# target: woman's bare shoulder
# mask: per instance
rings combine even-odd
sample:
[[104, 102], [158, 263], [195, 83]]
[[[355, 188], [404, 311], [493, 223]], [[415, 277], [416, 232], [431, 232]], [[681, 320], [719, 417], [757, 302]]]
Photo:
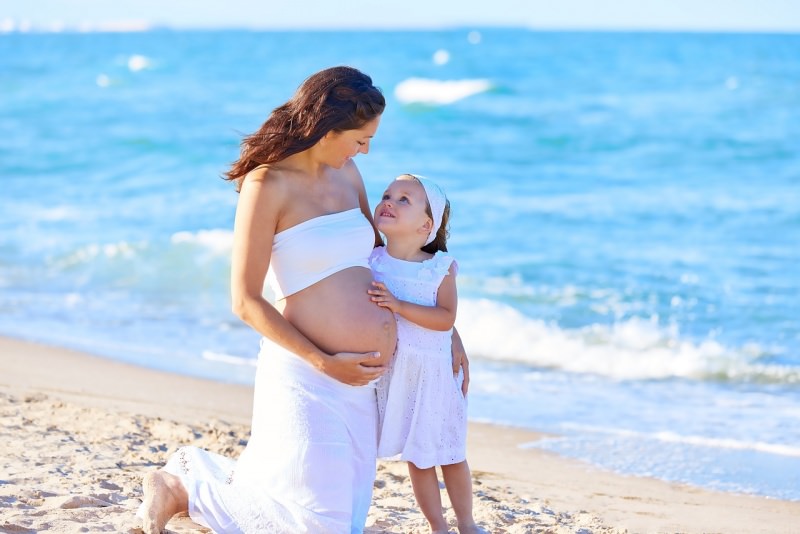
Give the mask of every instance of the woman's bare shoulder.
[[260, 165], [249, 171], [245, 177], [245, 181], [275, 184], [281, 181], [284, 174], [278, 166], [266, 164], [264, 165]]
[[242, 209], [244, 213], [249, 212], [254, 219], [259, 221], [259, 226], [276, 229], [280, 226], [280, 222], [290, 204], [291, 192], [284, 172], [279, 169], [262, 166], [250, 171], [245, 177], [240, 189], [237, 212]]
[[355, 185], [359, 185], [363, 184], [363, 179], [361, 174], [357, 166], [353, 160], [348, 160], [345, 164], [340, 171], [341, 175], [349, 182]]
[[251, 170], [244, 178], [242, 185], [242, 192], [246, 189], [266, 194], [271, 197], [281, 197], [286, 193], [287, 187], [287, 180], [286, 173], [277, 166], [267, 165], [261, 165]]

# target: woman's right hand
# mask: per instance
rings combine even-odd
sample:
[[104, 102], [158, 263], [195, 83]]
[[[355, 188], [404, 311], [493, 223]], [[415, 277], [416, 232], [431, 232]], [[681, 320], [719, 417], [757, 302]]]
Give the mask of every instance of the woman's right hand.
[[329, 376], [346, 384], [354, 386], [363, 386], [380, 377], [386, 370], [386, 366], [369, 366], [370, 363], [380, 358], [380, 353], [376, 352], [362, 353], [356, 353], [342, 352], [327, 357], [324, 362], [322, 371]]

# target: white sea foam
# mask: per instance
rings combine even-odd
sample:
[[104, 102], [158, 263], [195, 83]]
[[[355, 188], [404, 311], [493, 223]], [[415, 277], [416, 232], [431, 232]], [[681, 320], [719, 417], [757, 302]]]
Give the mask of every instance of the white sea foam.
[[31, 209], [28, 213], [30, 217], [39, 221], [53, 222], [72, 221], [80, 220], [85, 215], [77, 207], [66, 205], [60, 205], [62, 206], [44, 207]]
[[405, 104], [448, 105], [470, 96], [489, 91], [492, 87], [491, 81], [484, 79], [440, 80], [420, 78], [408, 78], [397, 85], [395, 89], [395, 95], [398, 100]]
[[493, 300], [483, 299], [463, 299], [460, 303], [456, 325], [469, 353], [475, 357], [501, 361], [518, 362], [535, 366], [578, 373], [590, 373], [621, 380], [658, 379], [677, 377], [696, 379], [753, 379], [778, 382], [799, 382], [800, 378], [795, 368], [757, 363], [764, 350], [754, 344], [739, 348], [726, 347], [714, 340], [695, 342], [681, 339], [676, 327], [662, 327], [655, 319], [632, 318], [620, 320], [611, 325], [594, 324], [583, 328], [571, 330], [528, 317], [512, 307]]
[[133, 72], [137, 72], [145, 69], [151, 67], [152, 63], [150, 59], [145, 56], [137, 54], [134, 54], [129, 57], [127, 61], [127, 65], [129, 70]]
[[74, 308], [83, 302], [84, 298], [82, 294], [75, 292], [65, 294], [64, 299], [64, 304], [69, 308]]
[[[72, 264], [84, 262], [100, 257], [111, 258], [131, 258], [138, 255], [145, 257], [149, 254], [154, 253], [161, 257], [163, 253], [147, 242], [136, 242], [120, 241], [109, 243], [93, 243], [82, 246], [74, 251], [60, 258], [60, 261]], [[170, 242], [174, 245], [189, 244], [199, 249], [217, 255], [228, 256], [232, 250], [233, 234], [230, 230], [213, 229], [193, 232], [183, 231], [174, 233], [170, 238]], [[74, 215], [74, 211], [55, 208], [41, 213], [42, 220], [49, 220], [58, 221]]]
[[215, 352], [206, 350], [202, 352], [202, 358], [209, 361], [213, 361], [225, 363], [233, 365], [257, 367], [257, 360], [253, 358], [249, 358], [222, 353]]
[[60, 269], [65, 269], [74, 266], [91, 262], [99, 258], [112, 259], [130, 259], [134, 257], [148, 245], [145, 243], [132, 243], [124, 241], [113, 243], [107, 243], [103, 244], [93, 243], [83, 246], [65, 256], [61, 256], [51, 260], [51, 265]]
[[[47, 265], [56, 272], [71, 273], [67, 276], [74, 276], [74, 269], [80, 269], [87, 282], [114, 279], [128, 283], [134, 281], [142, 287], [147, 286], [159, 287], [167, 283], [170, 291], [180, 291], [198, 287], [223, 289], [227, 275], [232, 244], [232, 232], [225, 230], [202, 230], [195, 232], [176, 232], [166, 243], [162, 238], [155, 241], [134, 241], [98, 242], [85, 244], [47, 259]], [[70, 211], [55, 210], [44, 214], [48, 219], [57, 220], [70, 215]], [[174, 276], [174, 272], [184, 272], [179, 278]]]
[[[684, 435], [669, 431], [645, 432], [616, 428], [611, 428], [579, 424], [567, 423], [562, 426], [569, 430], [604, 434], [627, 438], [654, 440], [660, 442], [732, 450], [749, 450], [783, 456], [800, 457], [800, 447], [786, 444], [728, 438], [721, 438], [691, 435]], [[523, 448], [536, 447], [536, 441], [519, 445]]]
[[210, 230], [202, 230], [194, 232], [184, 231], [174, 233], [171, 237], [172, 244], [180, 244], [185, 243], [202, 246], [215, 254], [226, 255], [231, 252], [233, 240], [233, 231], [216, 229]]
[[447, 50], [443, 49], [439, 49], [433, 54], [432, 59], [435, 65], [444, 65], [450, 61], [450, 54]]

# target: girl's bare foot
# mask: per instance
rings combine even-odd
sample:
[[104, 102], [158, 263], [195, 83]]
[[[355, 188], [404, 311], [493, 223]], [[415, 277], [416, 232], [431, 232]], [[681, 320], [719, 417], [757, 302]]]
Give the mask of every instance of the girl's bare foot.
[[459, 534], [488, 534], [488, 531], [487, 531], [473, 522], [468, 524], [459, 524], [458, 527]]
[[143, 507], [143, 530], [145, 534], [160, 534], [172, 516], [181, 510], [180, 499], [175, 495], [175, 491], [171, 488], [172, 482], [168, 477], [175, 478], [164, 472], [160, 470], [146, 474], [143, 480], [143, 490], [144, 494]]

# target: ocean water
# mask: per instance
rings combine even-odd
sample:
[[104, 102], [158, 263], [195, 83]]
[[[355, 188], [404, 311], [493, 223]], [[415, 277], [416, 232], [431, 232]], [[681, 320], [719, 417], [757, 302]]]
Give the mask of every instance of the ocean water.
[[542, 430], [554, 436], [533, 445], [619, 472], [685, 482], [711, 488], [800, 501], [800, 35], [567, 33], [469, 28], [434, 32], [152, 32], [121, 34], [0, 34], [0, 334], [67, 346], [151, 367], [233, 382], [251, 382], [258, 337], [229, 312], [229, 257], [236, 193], [219, 176], [237, 156], [241, 134], [251, 132], [313, 70], [346, 63], [368, 72], [387, 95], [388, 107], [370, 154], [357, 159], [373, 205], [387, 182], [404, 171], [429, 175], [443, 185], [452, 201], [451, 250], [460, 262], [458, 326], [472, 360], [471, 418]]

